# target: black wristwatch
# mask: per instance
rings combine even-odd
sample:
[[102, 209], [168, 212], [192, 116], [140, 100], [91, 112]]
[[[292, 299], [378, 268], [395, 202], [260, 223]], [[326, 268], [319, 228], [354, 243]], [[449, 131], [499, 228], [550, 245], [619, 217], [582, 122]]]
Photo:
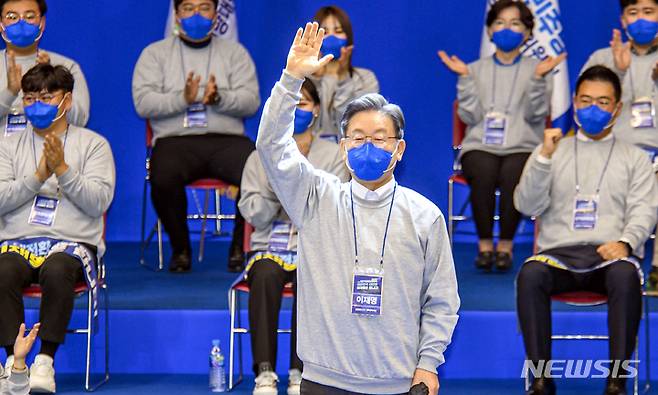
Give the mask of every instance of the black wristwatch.
[[625, 245], [627, 249], [627, 256], [629, 257], [631, 256], [633, 251], [631, 246], [628, 242], [622, 241], [620, 240], [619, 242]]

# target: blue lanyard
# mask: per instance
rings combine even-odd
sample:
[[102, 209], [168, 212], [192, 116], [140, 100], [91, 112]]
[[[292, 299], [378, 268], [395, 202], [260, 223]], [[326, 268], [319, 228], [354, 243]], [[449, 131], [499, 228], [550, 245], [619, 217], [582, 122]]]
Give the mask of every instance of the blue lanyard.
[[[599, 179], [595, 194], [597, 195], [599, 194], [603, 179], [607, 169], [610, 162], [611, 157], [616, 141], [615, 137], [613, 135], [611, 147]], [[578, 165], [578, 151], [577, 146], [578, 140], [578, 136], [575, 136], [574, 147], [575, 174], [576, 182], [576, 193], [579, 194], [580, 190], [579, 178]]]
[[[393, 206], [397, 187], [397, 183], [395, 183], [387, 218], [385, 230], [383, 239], [380, 262], [380, 268], [383, 268], [383, 264], [387, 237], [391, 216]], [[359, 266], [358, 257], [358, 246], [356, 224], [356, 219], [354, 207], [354, 203], [352, 185], [350, 185], [351, 210], [352, 214], [353, 222], [354, 247], [355, 251], [355, 266]]]

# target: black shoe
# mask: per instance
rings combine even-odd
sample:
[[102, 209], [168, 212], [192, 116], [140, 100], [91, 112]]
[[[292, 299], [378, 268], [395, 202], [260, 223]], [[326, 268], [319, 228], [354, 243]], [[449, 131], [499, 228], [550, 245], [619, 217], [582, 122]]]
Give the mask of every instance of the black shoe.
[[476, 268], [486, 271], [490, 271], [493, 265], [494, 259], [494, 251], [487, 251], [485, 252], [479, 252], [475, 260], [475, 264]]
[[169, 267], [169, 271], [175, 273], [185, 273], [191, 271], [191, 254], [187, 251], [183, 251], [185, 252], [173, 254], [170, 260]]
[[653, 290], [654, 291], [658, 289], [658, 267], [654, 266], [653, 265], [649, 273], [648, 284], [649, 290]]
[[526, 393], [526, 395], [556, 395], [556, 388], [554, 383], [552, 379], [548, 378], [534, 378], [531, 387]]
[[496, 252], [494, 262], [495, 260], [495, 266], [498, 271], [507, 272], [512, 268], [513, 262], [511, 254], [506, 252]]
[[604, 394], [605, 395], [627, 395], [626, 388], [626, 382], [624, 379], [616, 378], [609, 378], [607, 382], [606, 388]]
[[228, 267], [228, 271], [234, 273], [239, 273], [243, 271], [244, 271], [245, 267], [244, 262], [244, 256], [242, 252], [241, 251], [238, 253], [232, 254], [229, 258]]

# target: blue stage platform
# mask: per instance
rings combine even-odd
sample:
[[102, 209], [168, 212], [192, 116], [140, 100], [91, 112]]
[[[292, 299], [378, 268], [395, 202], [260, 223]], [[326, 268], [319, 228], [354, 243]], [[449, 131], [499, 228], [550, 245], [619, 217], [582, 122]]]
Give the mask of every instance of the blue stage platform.
[[[229, 318], [227, 307], [227, 289], [237, 275], [226, 271], [227, 239], [209, 243], [206, 260], [202, 264], [195, 263], [191, 274], [179, 275], [150, 271], [138, 265], [139, 249], [137, 243], [114, 243], [109, 245], [106, 261], [110, 288], [111, 380], [102, 393], [181, 394], [205, 392], [208, 353], [212, 338], [220, 338], [227, 354]], [[439, 371], [445, 385], [442, 394], [497, 394], [522, 393], [520, 375], [524, 357], [522, 340], [517, 327], [514, 297], [514, 273], [500, 274], [483, 274], [476, 271], [472, 263], [475, 253], [473, 244], [456, 244], [454, 251], [462, 303], [459, 322], [453, 341], [446, 356], [447, 362]], [[56, 368], [61, 380], [60, 393], [74, 393], [82, 388], [84, 337], [70, 336], [57, 356]], [[585, 331], [606, 334], [606, 307], [584, 310], [562, 305], [555, 305], [554, 332]], [[603, 342], [558, 343], [554, 345], [554, 359], [607, 359], [607, 344]], [[602, 384], [566, 380], [561, 387], [574, 393], [599, 393]], [[282, 335], [277, 371], [284, 376], [288, 368], [288, 336]], [[653, 301], [651, 323], [652, 340], [658, 345], [658, 302]], [[532, 249], [529, 244], [521, 244], [515, 250], [515, 270]], [[79, 300], [74, 315], [74, 324], [85, 319], [85, 300]], [[34, 322], [37, 316], [38, 301], [28, 300], [28, 323]], [[251, 362], [248, 337], [244, 338], [245, 373], [250, 373]], [[652, 378], [658, 378], [658, 352], [654, 346], [651, 354]], [[645, 362], [644, 323], [640, 330], [640, 359]], [[281, 315], [282, 326], [288, 325], [291, 316], [287, 305]], [[253, 382], [250, 378], [239, 388], [249, 394]], [[96, 352], [101, 353], [99, 336], [95, 345]], [[243, 322], [247, 322], [246, 310], [242, 312]], [[151, 251], [150, 262], [155, 262], [155, 256]], [[642, 363], [640, 373], [643, 378], [645, 369]]]

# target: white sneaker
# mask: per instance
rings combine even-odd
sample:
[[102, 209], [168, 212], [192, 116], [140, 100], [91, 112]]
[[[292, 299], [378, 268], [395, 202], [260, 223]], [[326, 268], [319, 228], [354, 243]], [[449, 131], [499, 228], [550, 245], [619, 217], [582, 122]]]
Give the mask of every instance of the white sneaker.
[[4, 369], [5, 375], [8, 379], [11, 375], [11, 373], [13, 368], [14, 360], [14, 356], [12, 355], [8, 357], [7, 357]]
[[56, 393], [55, 372], [53, 365], [54, 361], [50, 356], [43, 354], [38, 354], [35, 358], [34, 362], [30, 368], [30, 377], [29, 379], [31, 391], [38, 393]]
[[253, 395], [277, 395], [278, 393], [277, 387], [278, 381], [278, 377], [275, 372], [269, 371], [264, 371], [257, 376], [255, 380], [255, 387], [253, 391]]
[[289, 379], [287, 393], [289, 395], [300, 395], [300, 389], [302, 378], [302, 372], [298, 369], [290, 369], [289, 372]]

